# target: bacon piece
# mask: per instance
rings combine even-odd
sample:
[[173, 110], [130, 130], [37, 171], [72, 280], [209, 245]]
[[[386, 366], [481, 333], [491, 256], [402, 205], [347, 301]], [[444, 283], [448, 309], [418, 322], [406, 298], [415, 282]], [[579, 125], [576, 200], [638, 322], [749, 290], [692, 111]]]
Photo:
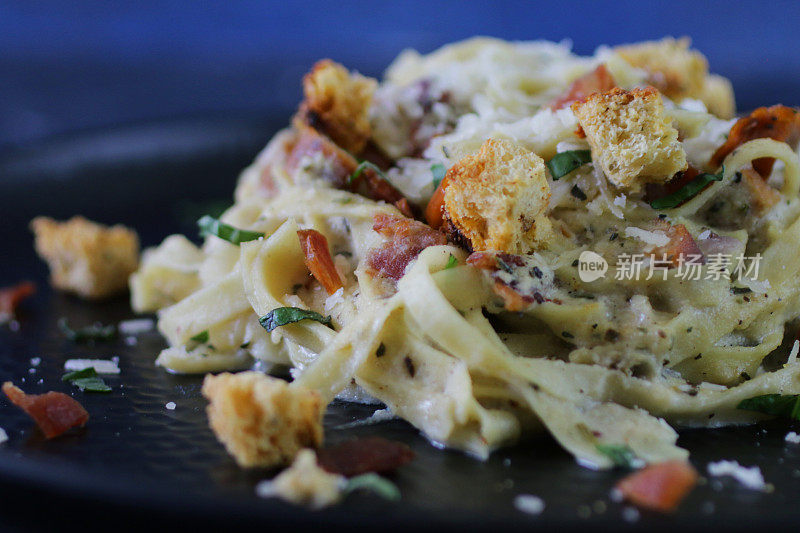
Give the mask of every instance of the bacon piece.
[[609, 91], [615, 87], [617, 84], [603, 63], [594, 70], [582, 76], [574, 81], [563, 95], [550, 104], [550, 108], [555, 111], [566, 107], [573, 102], [580, 100], [596, 92], [604, 92]]
[[300, 230], [297, 232], [304, 257], [304, 261], [309, 270], [314, 277], [326, 290], [329, 295], [343, 287], [343, 283], [336, 268], [328, 247], [328, 243], [326, 237], [316, 230]]
[[89, 420], [89, 414], [80, 403], [64, 393], [51, 391], [40, 395], [29, 395], [25, 393], [11, 382], [5, 382], [2, 386], [2, 390], [13, 404], [25, 411], [37, 424], [47, 439], [51, 439], [60, 435], [74, 427], [82, 427]]
[[667, 226], [664, 230], [665, 234], [670, 240], [665, 246], [656, 248], [652, 252], [656, 260], [660, 260], [665, 254], [667, 261], [671, 264], [670, 268], [677, 267], [682, 263], [691, 260], [696, 260], [692, 256], [699, 257], [701, 262], [703, 262], [703, 254], [691, 234], [683, 224], [671, 225], [664, 221], [658, 220], [658, 226]]
[[406, 266], [419, 255], [422, 250], [431, 246], [446, 244], [446, 239], [444, 235], [424, 224], [409, 218], [380, 213], [375, 215], [373, 229], [380, 234], [388, 238], [388, 242], [377, 248], [371, 250], [367, 257], [367, 263], [373, 271], [392, 279], [398, 280], [403, 276]]
[[781, 196], [779, 192], [768, 184], [754, 169], [746, 168], [741, 171], [742, 179], [750, 195], [752, 206], [756, 215], [761, 216], [767, 212], [776, 204], [780, 201]]
[[0, 289], [0, 323], [6, 318], [12, 318], [18, 305], [27, 298], [33, 295], [36, 291], [36, 285], [30, 281], [24, 281], [12, 286], [6, 287]]
[[534, 302], [541, 304], [546, 301], [554, 301], [544, 297], [537, 290], [530, 294], [525, 294], [517, 290], [516, 282], [509, 283], [494, 274], [500, 270], [526, 266], [525, 260], [520, 256], [503, 252], [499, 253], [491, 252], [473, 252], [467, 259], [467, 263], [477, 268], [489, 271], [493, 280], [493, 290], [503, 301], [504, 309], [514, 312], [526, 310]]
[[667, 513], [674, 511], [682, 500], [695, 485], [698, 478], [697, 472], [688, 462], [675, 460], [651, 465], [622, 479], [616, 486], [624, 498], [638, 506], [657, 511]]
[[[710, 166], [716, 168], [720, 166], [725, 158], [739, 146], [751, 140], [762, 138], [769, 138], [794, 145], [800, 140], [800, 113], [793, 109], [782, 105], [776, 105], [768, 108], [762, 107], [757, 109], [746, 117], [740, 119], [732, 126], [727, 140], [713, 155], [710, 161]], [[774, 162], [774, 158], [762, 158], [752, 161], [753, 169], [765, 180], [771, 172]]]
[[377, 437], [364, 438], [348, 440], [335, 446], [319, 450], [317, 456], [319, 465], [328, 472], [350, 477], [370, 472], [383, 473], [389, 473], [414, 459], [415, 454], [406, 444]]
[[445, 190], [448, 184], [447, 176], [440, 183], [434, 193], [427, 205], [425, 212], [425, 219], [432, 228], [439, 229], [443, 223], [443, 214]]

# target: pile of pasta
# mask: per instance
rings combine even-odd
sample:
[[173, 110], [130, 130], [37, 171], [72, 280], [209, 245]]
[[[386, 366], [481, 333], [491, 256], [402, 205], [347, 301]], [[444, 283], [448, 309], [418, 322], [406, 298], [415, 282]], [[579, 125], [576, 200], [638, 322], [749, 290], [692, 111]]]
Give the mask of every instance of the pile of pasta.
[[[380, 83], [323, 61], [304, 80], [305, 98], [291, 127], [278, 133], [240, 178], [232, 205], [218, 221], [229, 233], [209, 232], [200, 248], [180, 234], [147, 251], [131, 282], [133, 308], [139, 312], [158, 311], [158, 327], [170, 346], [159, 354], [156, 364], [179, 374], [289, 367], [295, 382], [319, 393], [324, 403], [338, 399], [385, 404], [394, 414], [414, 425], [435, 444], [459, 449], [480, 458], [544, 428], [584, 466], [607, 469], [616, 462], [609, 450], [621, 446], [646, 463], [686, 458], [673, 427], [714, 427], [755, 422], [765, 414], [738, 408], [743, 401], [766, 394], [800, 394], [800, 372], [791, 325], [800, 313], [800, 169], [793, 130], [781, 139], [766, 134], [750, 138], [719, 157], [737, 121], [729, 82], [708, 72], [705, 59], [682, 39], [600, 49], [591, 57], [575, 56], [566, 44], [503, 41], [479, 38], [447, 46], [424, 57], [411, 50], [400, 55]], [[488, 139], [552, 162], [560, 153], [591, 153], [591, 159], [556, 177], [551, 165], [546, 172], [547, 198], [541, 214], [551, 232], [545, 244], [516, 249], [481, 248], [457, 232], [438, 231], [421, 221], [446, 179], [452, 184], [465, 158], [478, 157]], [[575, 105], [604, 87], [606, 77], [626, 92], [652, 86], [689, 165], [710, 178], [703, 188], [676, 205], [653, 208], [653, 190], [614, 183], [578, 119]], [[701, 265], [702, 280], [686, 280], [673, 267], [650, 278], [618, 279], [618, 254], [654, 252], [678, 225], [701, 250], [760, 257], [758, 276], [737, 281], [729, 276], [707, 276], [708, 260]], [[338, 283], [327, 283], [315, 270], [302, 236], [311, 230], [322, 236]], [[611, 265], [605, 278], [583, 282], [576, 266], [585, 251], [597, 253]], [[280, 309], [306, 310], [305, 318], [267, 324]], [[773, 159], [761, 185], [752, 183], [753, 170]], [[490, 218], [480, 223], [491, 226], [504, 222]]]

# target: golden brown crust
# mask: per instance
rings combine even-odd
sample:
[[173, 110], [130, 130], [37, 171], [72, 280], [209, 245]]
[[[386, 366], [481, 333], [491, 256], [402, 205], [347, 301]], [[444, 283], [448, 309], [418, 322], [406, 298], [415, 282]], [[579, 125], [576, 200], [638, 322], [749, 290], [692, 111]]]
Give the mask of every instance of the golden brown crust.
[[128, 277], [138, 268], [139, 250], [139, 240], [135, 231], [120, 225], [109, 227], [92, 222], [79, 215], [65, 222], [59, 222], [47, 217], [36, 217], [31, 223], [31, 228], [35, 235], [35, 245], [37, 252], [49, 265], [51, 277], [51, 284], [58, 289], [74, 293], [86, 299], [102, 299], [122, 292], [128, 287]]
[[639, 190], [643, 183], [668, 181], [678, 172], [688, 167], [685, 153], [678, 139], [678, 132], [665, 115], [661, 96], [655, 88], [649, 87], [627, 91], [617, 88], [604, 93], [596, 93], [581, 101], [573, 103], [571, 107], [591, 147], [593, 163], [600, 165], [610, 181], [619, 188], [635, 191]]
[[316, 392], [302, 387], [292, 386], [280, 379], [271, 377], [255, 371], [248, 371], [235, 374], [206, 375], [201, 393], [210, 401], [207, 411], [210, 426], [219, 440], [241, 467], [272, 466], [289, 463], [301, 449], [309, 447], [315, 448], [321, 446], [323, 439], [322, 418], [325, 406]]
[[449, 169], [445, 178], [447, 186], [444, 192], [443, 229], [448, 232], [450, 239], [463, 245], [471, 251], [493, 250], [521, 253], [546, 246], [553, 236], [552, 225], [546, 215], [550, 194], [543, 160], [535, 154], [509, 141], [489, 139], [482, 146], [479, 152], [462, 159]]
[[298, 113], [304, 122], [327, 135], [337, 144], [352, 154], [360, 154], [365, 147], [372, 134], [369, 118], [369, 110], [377, 83], [374, 79], [348, 72], [342, 65], [327, 59], [317, 62], [303, 80], [304, 100]]

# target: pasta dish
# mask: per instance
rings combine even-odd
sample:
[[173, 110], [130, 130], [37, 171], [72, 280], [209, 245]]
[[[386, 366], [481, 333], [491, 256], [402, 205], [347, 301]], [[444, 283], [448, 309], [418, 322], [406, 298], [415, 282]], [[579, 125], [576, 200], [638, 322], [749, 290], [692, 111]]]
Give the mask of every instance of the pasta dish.
[[[677, 446], [676, 428], [747, 424], [775, 414], [800, 391], [794, 321], [800, 313], [800, 165], [797, 151], [800, 115], [780, 104], [737, 117], [730, 82], [709, 72], [706, 61], [684, 38], [600, 48], [590, 57], [577, 56], [564, 44], [474, 38], [423, 55], [407, 50], [394, 61], [380, 83], [328, 60], [318, 62], [303, 80], [304, 98], [289, 127], [279, 132], [238, 180], [234, 204], [218, 218], [201, 218], [202, 247], [177, 234], [147, 252], [131, 280], [132, 305], [137, 312], [158, 311], [158, 328], [170, 345], [158, 355], [157, 364], [172, 372], [193, 373], [290, 368], [293, 382], [240, 385], [284, 421], [281, 434], [245, 445], [241, 434], [224, 442], [243, 465], [287, 463], [297, 454], [280, 440], [303, 434], [300, 447], [321, 442], [321, 428], [301, 425], [304, 416], [317, 420], [332, 400], [381, 404], [420, 430], [434, 445], [461, 450], [480, 459], [534, 431], [548, 431], [581, 465], [610, 469], [623, 453], [640, 464], [686, 459], [689, 452]], [[215, 395], [234, 383], [226, 373], [206, 381], [212, 427], [222, 435], [234, 424]]]

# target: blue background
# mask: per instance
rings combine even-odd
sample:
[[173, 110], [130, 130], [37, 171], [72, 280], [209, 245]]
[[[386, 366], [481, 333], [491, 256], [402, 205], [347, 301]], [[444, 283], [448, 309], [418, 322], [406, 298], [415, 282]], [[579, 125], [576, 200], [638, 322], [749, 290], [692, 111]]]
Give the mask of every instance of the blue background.
[[555, 2], [374, 1], [366, 2], [327, 1], [281, 2], [235, 1], [215, 3], [196, 1], [63, 2], [26, 0], [0, 2], [0, 146], [12, 146], [55, 133], [127, 122], [205, 113], [289, 113], [298, 100], [300, 76], [320, 57], [331, 57], [365, 73], [377, 76], [398, 52], [408, 46], [427, 52], [446, 42], [482, 34], [514, 39], [571, 39], [577, 52], [590, 54], [599, 43], [613, 44], [671, 35], [689, 35], [710, 60], [712, 70], [732, 78], [742, 110], [773, 102], [800, 105], [800, 1], [733, 2], [673, 1]]

